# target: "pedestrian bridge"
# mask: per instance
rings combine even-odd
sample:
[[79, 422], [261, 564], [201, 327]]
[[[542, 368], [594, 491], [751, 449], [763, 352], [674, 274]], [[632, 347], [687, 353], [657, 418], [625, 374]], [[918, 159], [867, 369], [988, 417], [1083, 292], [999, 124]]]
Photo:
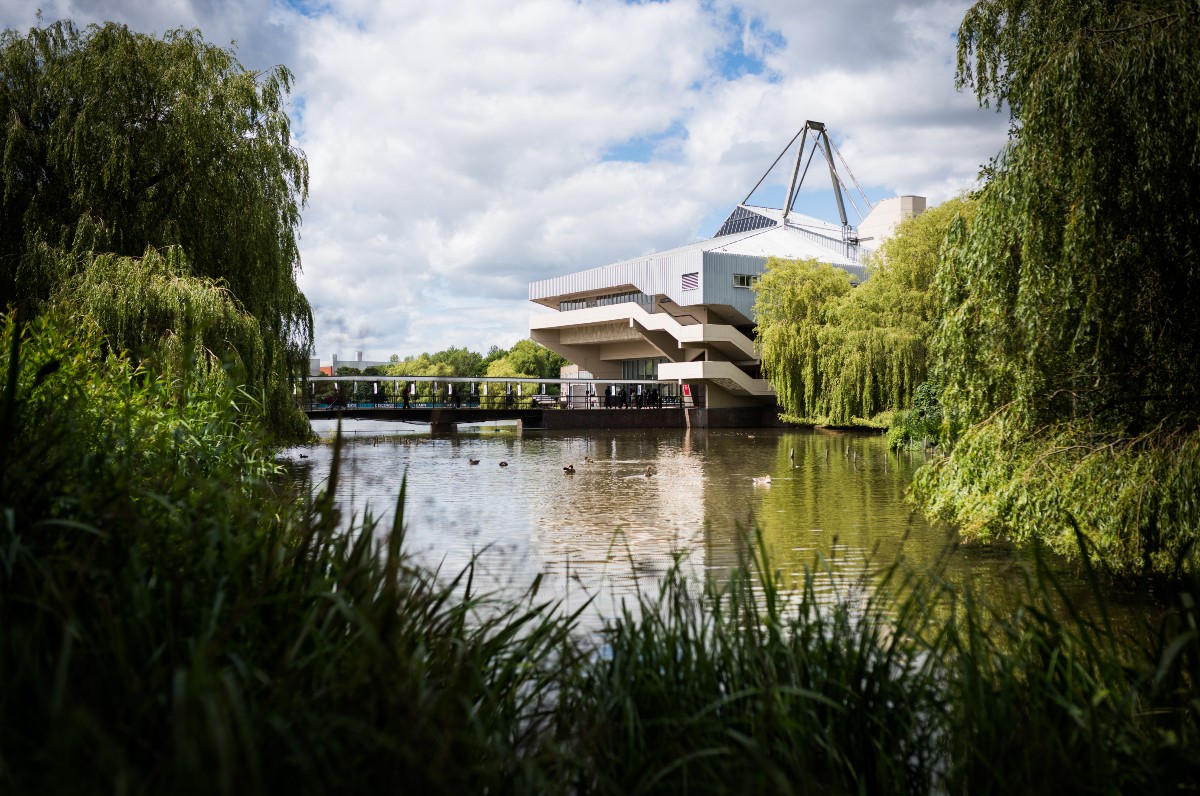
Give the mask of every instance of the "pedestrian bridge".
[[[312, 419], [375, 419], [429, 424], [432, 431], [454, 431], [457, 426], [500, 421], [516, 421], [530, 428], [546, 428], [545, 413], [563, 410], [677, 410], [694, 405], [678, 384], [647, 380], [550, 379], [432, 377], [354, 375], [310, 378], [300, 407]], [[611, 417], [605, 425], [624, 425]]]
[[[314, 418], [332, 412], [362, 412], [401, 411], [414, 413], [406, 416], [416, 419], [434, 410], [468, 411], [472, 419], [521, 419], [521, 412], [552, 409], [615, 408], [637, 408], [693, 406], [692, 395], [685, 384], [648, 379], [636, 380], [592, 379], [533, 379], [529, 378], [398, 376], [353, 375], [309, 377], [302, 398], [302, 408]], [[296, 389], [299, 398], [302, 386], [298, 383]], [[624, 403], [619, 397], [623, 390]]]

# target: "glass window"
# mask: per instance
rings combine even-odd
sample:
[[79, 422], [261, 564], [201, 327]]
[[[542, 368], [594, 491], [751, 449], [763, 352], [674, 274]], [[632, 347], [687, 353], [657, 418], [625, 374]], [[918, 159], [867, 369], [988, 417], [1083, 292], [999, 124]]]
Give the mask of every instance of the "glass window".
[[733, 274], [733, 286], [739, 288], [751, 288], [759, 279], [761, 275], [753, 274]]
[[602, 295], [589, 298], [560, 301], [559, 310], [566, 311], [595, 307], [608, 306], [631, 302], [637, 303], [649, 312], [654, 312], [656, 305], [654, 297], [637, 291], [623, 293]]
[[622, 378], [628, 380], [657, 379], [657, 366], [668, 361], [665, 357], [655, 357], [642, 359], [626, 360], [622, 362]]

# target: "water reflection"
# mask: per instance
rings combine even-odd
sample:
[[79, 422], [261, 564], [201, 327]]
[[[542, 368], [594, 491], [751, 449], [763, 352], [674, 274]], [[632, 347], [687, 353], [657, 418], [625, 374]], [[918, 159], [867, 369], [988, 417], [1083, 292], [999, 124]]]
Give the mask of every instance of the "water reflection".
[[[903, 554], [909, 566], [922, 571], [939, 564], [950, 579], [975, 578], [985, 590], [998, 592], [1015, 588], [1012, 552], [996, 548], [950, 547], [952, 533], [928, 522], [905, 503], [904, 494], [921, 454], [888, 452], [884, 436], [798, 430], [597, 430], [582, 432], [517, 432], [511, 429], [435, 437], [379, 421], [351, 421], [337, 497], [347, 515], [360, 517], [369, 509], [388, 528], [403, 478], [407, 475], [408, 549], [423, 562], [455, 575], [475, 557], [478, 583], [489, 589], [518, 595], [540, 574], [547, 594], [574, 608], [593, 597], [596, 615], [610, 614], [639, 587], [652, 589], [681, 552], [688, 578], [725, 577], [746, 552], [747, 533], [757, 526], [772, 563], [786, 579], [798, 581], [819, 556], [834, 577], [817, 579], [818, 593], [835, 599]], [[319, 482], [328, 472], [333, 447], [321, 445], [285, 453], [297, 468]], [[565, 465], [574, 465], [574, 475], [563, 474]]]

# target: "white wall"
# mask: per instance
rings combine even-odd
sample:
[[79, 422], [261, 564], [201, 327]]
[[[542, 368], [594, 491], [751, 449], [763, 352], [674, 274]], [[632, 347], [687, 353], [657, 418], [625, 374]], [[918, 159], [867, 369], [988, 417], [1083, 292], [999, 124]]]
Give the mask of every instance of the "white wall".
[[858, 234], [863, 246], [870, 249], [877, 249], [881, 243], [893, 234], [895, 229], [902, 220], [918, 215], [926, 209], [926, 197], [911, 195], [901, 195], [880, 201], [857, 227]]

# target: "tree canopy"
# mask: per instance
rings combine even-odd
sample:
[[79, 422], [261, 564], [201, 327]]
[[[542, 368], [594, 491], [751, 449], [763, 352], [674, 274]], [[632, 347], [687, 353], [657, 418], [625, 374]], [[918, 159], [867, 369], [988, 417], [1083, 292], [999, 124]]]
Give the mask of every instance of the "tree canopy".
[[978, 536], [1027, 534], [1035, 526], [1059, 549], [1075, 546], [1074, 523], [1119, 568], [1171, 567], [1196, 535], [1200, 511], [1195, 502], [1200, 408], [1200, 271], [1195, 257], [1200, 225], [1200, 13], [1195, 4], [1165, 0], [984, 0], [968, 10], [959, 34], [959, 79], [985, 105], [1007, 106], [1012, 120], [1011, 140], [993, 162], [972, 229], [954, 236], [938, 279], [943, 313], [934, 348], [947, 387], [943, 399], [948, 416], [966, 430], [945, 464], [924, 473], [919, 488], [934, 508]]
[[[99, 281], [83, 277], [99, 255], [116, 255], [102, 266], [110, 270], [139, 260], [148, 250], [179, 249], [179, 279], [196, 279], [195, 288], [224, 291], [257, 322], [261, 336], [256, 385], [266, 394], [277, 426], [287, 412], [286, 377], [307, 356], [312, 336], [311, 310], [295, 281], [300, 265], [297, 233], [309, 175], [304, 154], [292, 145], [285, 104], [292, 76], [282, 65], [261, 73], [244, 69], [230, 50], [207, 44], [197, 30], [175, 30], [158, 39], [112, 23], [80, 29], [65, 20], [21, 34], [10, 30], [0, 33], [0, 67], [5, 89], [0, 95], [0, 306], [14, 306], [25, 318], [40, 311], [69, 285], [71, 294]], [[151, 314], [157, 302], [147, 301], [140, 310]], [[112, 339], [118, 347], [132, 347], [129, 339]]]
[[400, 359], [398, 355], [393, 355], [389, 364], [382, 369], [390, 376], [429, 376], [470, 377], [559, 378], [561, 367], [568, 363], [565, 359], [532, 340], [526, 339], [517, 342], [511, 349], [506, 350], [493, 345], [485, 356], [465, 348], [451, 347], [435, 353], [425, 353]]
[[1016, 133], [995, 162], [975, 230], [955, 246], [942, 282], [948, 317], [939, 344], [956, 402], [968, 421], [981, 419], [1001, 405], [1015, 400], [1032, 423], [1079, 415], [1094, 416], [1109, 428], [1137, 433], [1171, 414], [1186, 425], [1194, 424], [1200, 369], [1200, 282], [1195, 249], [1200, 230], [1200, 11], [1188, 4], [1140, 0], [1133, 2], [991, 0], [975, 4], [964, 19], [959, 44], [959, 80], [974, 87], [982, 103], [1008, 104]]
[[549, 349], [530, 339], [523, 339], [514, 344], [504, 356], [515, 373], [546, 379], [556, 379], [560, 377], [562, 367], [568, 364], [564, 358]]
[[412, 357], [384, 366], [383, 373], [389, 376], [441, 376], [454, 377], [479, 375], [475, 373], [458, 373], [453, 366], [444, 361], [434, 361], [429, 354], [424, 353], [416, 357]]
[[871, 261], [869, 279], [855, 289], [849, 272], [812, 261], [785, 261], [772, 258], [755, 289], [759, 344], [763, 367], [786, 414], [792, 418], [837, 423], [870, 418], [907, 407], [929, 371], [928, 344], [938, 313], [937, 296], [933, 286], [941, 244], [952, 223], [968, 223], [974, 211], [974, 200], [957, 198], [901, 223], [894, 236], [883, 244]]

